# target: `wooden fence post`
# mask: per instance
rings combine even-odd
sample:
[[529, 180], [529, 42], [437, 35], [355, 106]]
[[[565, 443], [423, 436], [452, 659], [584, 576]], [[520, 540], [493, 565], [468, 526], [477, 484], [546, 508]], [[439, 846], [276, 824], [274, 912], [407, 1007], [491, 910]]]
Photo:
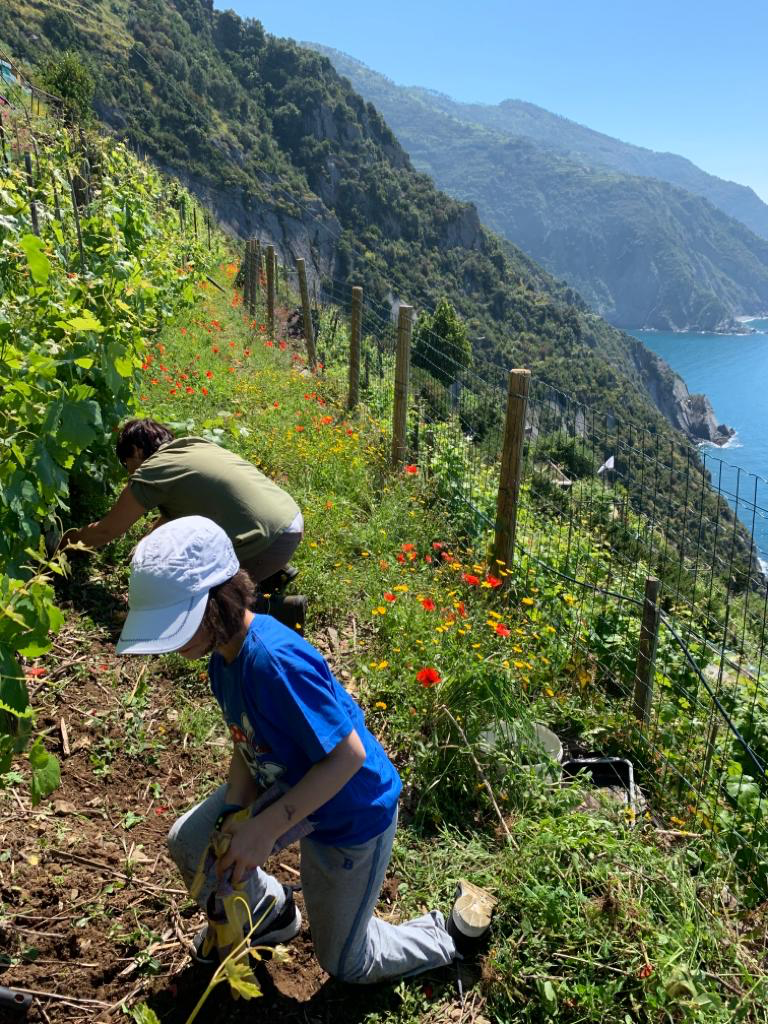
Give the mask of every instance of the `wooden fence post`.
[[314, 370], [317, 360], [315, 345], [314, 328], [311, 312], [307, 282], [305, 260], [297, 257], [296, 264], [299, 280], [302, 309], [302, 318], [303, 332], [306, 345], [310, 370]]
[[6, 148], [6, 141], [5, 128], [0, 121], [0, 147], [2, 154], [2, 159], [4, 166], [9, 167], [9, 161]]
[[246, 312], [250, 312], [252, 283], [252, 240], [246, 238], [242, 265], [243, 275], [243, 307]]
[[251, 246], [250, 260], [251, 276], [250, 304], [249, 311], [251, 316], [255, 318], [259, 281], [259, 267], [257, 261], [257, 248], [258, 244], [255, 239], [251, 239]]
[[355, 408], [359, 400], [360, 366], [362, 315], [363, 289], [359, 286], [353, 286], [351, 307], [349, 335], [349, 360], [348, 409], [351, 410]]
[[650, 722], [653, 693], [653, 687], [660, 615], [659, 601], [660, 581], [653, 577], [648, 577], [645, 582], [645, 591], [635, 675], [633, 702], [633, 710], [642, 731], [646, 729]]
[[62, 221], [62, 214], [61, 210], [58, 190], [56, 180], [55, 172], [51, 172], [51, 178], [54, 201], [54, 214], [56, 219], [60, 224]]
[[267, 327], [269, 340], [274, 341], [275, 329], [275, 251], [273, 245], [267, 245], [266, 250], [267, 301]]
[[27, 182], [29, 197], [29, 203], [33, 230], [35, 235], [40, 235], [38, 215], [36, 203], [33, 197], [34, 187], [34, 181], [32, 169], [31, 158], [29, 152], [25, 152], [24, 159]]
[[262, 287], [261, 283], [262, 265], [262, 254], [260, 241], [256, 238], [255, 243], [255, 286], [257, 291]]
[[77, 200], [74, 182], [69, 171], [67, 171], [67, 176], [70, 189], [74, 218], [78, 242], [80, 261], [80, 272], [84, 273], [86, 269], [84, 250]]
[[408, 305], [400, 305], [398, 319], [393, 418], [392, 455], [392, 467], [397, 468], [405, 461], [407, 453], [406, 431], [410, 367], [410, 354], [413, 308]]
[[513, 561], [516, 529], [517, 510], [522, 474], [522, 461], [526, 414], [530, 381], [530, 371], [523, 369], [509, 370], [507, 404], [497, 504], [495, 536], [492, 556], [501, 569], [501, 579], [505, 580]]

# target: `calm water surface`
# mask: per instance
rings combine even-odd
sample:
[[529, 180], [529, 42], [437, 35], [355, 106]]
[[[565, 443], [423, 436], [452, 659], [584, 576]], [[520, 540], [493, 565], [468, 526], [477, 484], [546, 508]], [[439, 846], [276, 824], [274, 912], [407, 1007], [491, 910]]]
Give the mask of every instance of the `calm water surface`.
[[691, 392], [703, 392], [710, 397], [718, 421], [736, 429], [737, 434], [725, 448], [708, 445], [701, 449], [716, 485], [719, 480], [731, 503], [749, 529], [753, 528], [762, 559], [768, 560], [768, 320], [754, 320], [748, 325], [760, 333], [745, 335], [724, 335], [636, 331], [630, 332], [662, 357], [682, 376]]

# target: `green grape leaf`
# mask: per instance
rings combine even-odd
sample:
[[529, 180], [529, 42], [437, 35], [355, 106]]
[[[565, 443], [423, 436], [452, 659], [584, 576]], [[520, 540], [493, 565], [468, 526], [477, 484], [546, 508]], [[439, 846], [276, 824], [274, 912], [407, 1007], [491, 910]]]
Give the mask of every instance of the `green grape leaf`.
[[37, 285], [47, 283], [51, 270], [51, 264], [44, 252], [42, 240], [34, 234], [27, 234], [21, 238], [20, 245], [27, 258], [30, 274]]
[[61, 442], [71, 443], [82, 449], [88, 446], [91, 441], [97, 436], [102, 429], [101, 409], [96, 401], [84, 401], [82, 402], [66, 402], [63, 407], [59, 432], [57, 440]]
[[225, 962], [225, 975], [232, 991], [247, 1000], [261, 996], [262, 992], [254, 977], [248, 964], [244, 962], [235, 962], [230, 959]]
[[135, 1024], [160, 1024], [160, 1021], [155, 1012], [149, 1007], [143, 1003], [130, 1009], [129, 1013]]
[[31, 771], [30, 793], [33, 806], [37, 804], [46, 796], [59, 787], [60, 783], [60, 769], [58, 759], [47, 751], [41, 739], [38, 737], [31, 747], [28, 755]]
[[73, 318], [66, 322], [66, 326], [72, 330], [80, 332], [101, 332], [105, 330], [104, 326], [88, 309], [81, 311], [81, 315]]

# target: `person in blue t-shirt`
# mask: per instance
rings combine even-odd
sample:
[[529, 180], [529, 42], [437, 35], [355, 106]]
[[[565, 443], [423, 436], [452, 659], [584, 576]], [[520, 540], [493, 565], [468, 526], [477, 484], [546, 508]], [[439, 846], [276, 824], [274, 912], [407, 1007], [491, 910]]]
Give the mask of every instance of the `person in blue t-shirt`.
[[232, 736], [233, 750], [226, 783], [174, 823], [168, 838], [170, 852], [189, 888], [216, 829], [229, 834], [229, 849], [217, 860], [215, 880], [196, 895], [205, 910], [219, 880], [227, 879], [244, 891], [260, 929], [251, 939], [254, 945], [272, 945], [294, 938], [302, 925], [292, 892], [261, 868], [272, 852], [300, 836], [302, 889], [317, 959], [328, 973], [348, 982], [367, 983], [446, 965], [488, 932], [492, 900], [467, 883], [461, 883], [448, 925], [438, 910], [397, 926], [373, 916], [390, 857], [402, 783], [382, 747], [366, 727], [361, 709], [336, 680], [321, 654], [299, 635], [272, 618], [249, 611], [253, 583], [240, 568], [231, 543], [224, 531], [210, 520], [194, 516], [172, 520], [141, 540], [132, 559], [129, 612], [118, 645], [118, 653], [143, 654], [176, 651], [191, 660], [210, 653], [210, 683]]

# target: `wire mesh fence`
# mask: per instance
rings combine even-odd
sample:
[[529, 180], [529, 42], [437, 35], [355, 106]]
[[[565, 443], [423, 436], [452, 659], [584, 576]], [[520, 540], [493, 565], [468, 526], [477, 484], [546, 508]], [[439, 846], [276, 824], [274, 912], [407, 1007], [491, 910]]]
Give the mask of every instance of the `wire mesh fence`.
[[[731, 465], [708, 449], [696, 449], [684, 439], [645, 430], [579, 402], [541, 380], [533, 379], [523, 400], [525, 408], [514, 559], [499, 570], [532, 592], [555, 589], [563, 613], [553, 621], [568, 652], [567, 671], [589, 701], [598, 702], [603, 718], [601, 735], [571, 742], [571, 752], [629, 757], [639, 784], [637, 811], [676, 831], [715, 835], [760, 893], [768, 884], [768, 833], [764, 826], [768, 748], [768, 688], [764, 666], [768, 593], [763, 563], [768, 519], [768, 483]], [[508, 371], [490, 362], [470, 361], [449, 341], [417, 323], [411, 348], [407, 438], [408, 454], [449, 507], [457, 532], [469, 541], [491, 543], [498, 526], [499, 477], [504, 445]], [[360, 398], [384, 425], [391, 423], [397, 367], [397, 307], [363, 300]], [[318, 357], [328, 372], [345, 372], [349, 362], [349, 284], [324, 280], [313, 296]], [[661, 581], [650, 660], [644, 668], [638, 651], [643, 622], [649, 612], [648, 579]], [[560, 722], [568, 740], [569, 721]]]

